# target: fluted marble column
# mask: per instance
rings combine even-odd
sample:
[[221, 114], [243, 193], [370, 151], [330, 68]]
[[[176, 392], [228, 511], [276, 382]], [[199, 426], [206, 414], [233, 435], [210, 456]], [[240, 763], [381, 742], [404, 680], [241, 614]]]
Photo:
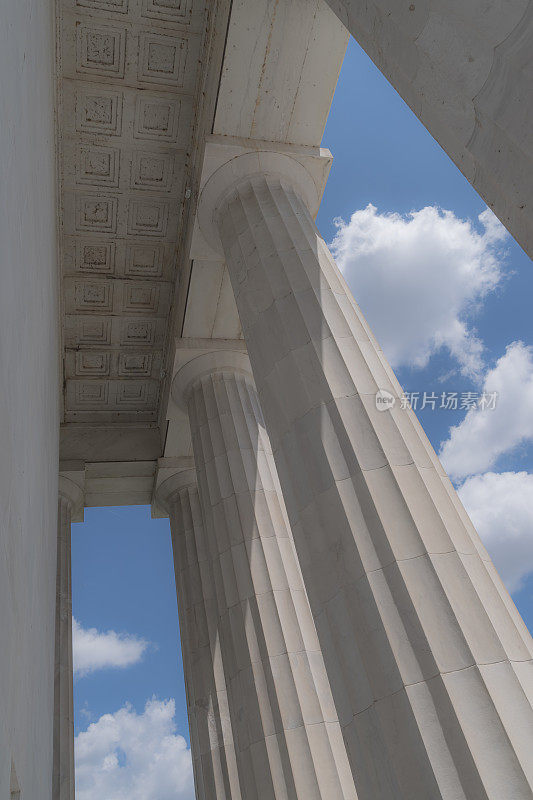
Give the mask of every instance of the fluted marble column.
[[298, 566], [247, 357], [240, 352], [216, 352], [194, 358], [177, 373], [173, 386], [174, 398], [188, 407], [200, 495], [206, 527], [208, 555], [211, 565], [218, 617], [217, 633], [227, 690], [227, 705], [234, 735], [236, 761], [242, 795], [245, 800], [338, 800], [356, 796], [313, 622]]
[[[305, 207], [313, 193], [309, 175], [299, 162], [285, 155], [262, 152], [240, 156], [216, 171], [203, 190], [199, 213], [202, 231], [213, 247], [223, 246], [294, 537], [356, 783], [359, 800], [472, 800], [533, 797], [532, 641], [413, 412], [399, 406], [400, 387]], [[397, 402], [387, 411], [377, 410], [375, 396], [378, 389], [386, 390]]]
[[71, 521], [74, 508], [83, 502], [81, 489], [72, 481], [60, 475], [59, 482], [57, 553], [55, 644], [53, 753], [52, 800], [74, 800], [74, 729], [73, 684], [72, 615], [71, 567]]
[[197, 800], [243, 800], [236, 763], [233, 731], [228, 706], [225, 675], [221, 660], [218, 633], [218, 611], [214, 592], [212, 569], [208, 554], [195, 469], [182, 469], [161, 483], [157, 493], [158, 502], [168, 511], [171, 529], [187, 703], [196, 794]]

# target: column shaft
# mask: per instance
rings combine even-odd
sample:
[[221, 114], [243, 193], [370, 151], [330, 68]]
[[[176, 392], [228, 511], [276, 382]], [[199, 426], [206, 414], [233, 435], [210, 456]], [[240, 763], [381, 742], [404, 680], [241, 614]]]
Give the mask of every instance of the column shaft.
[[242, 800], [236, 763], [232, 726], [228, 710], [226, 685], [217, 635], [218, 614], [214, 598], [212, 573], [207, 555], [204, 527], [194, 472], [194, 477], [172, 494], [168, 501], [174, 557], [184, 671], [196, 793], [197, 800]]
[[235, 737], [235, 750], [242, 797], [248, 800], [334, 800], [356, 796], [308, 602], [300, 574], [255, 389], [250, 376], [236, 370], [212, 370], [190, 384], [188, 407], [200, 495], [206, 526], [208, 553], [218, 614], [217, 634], [227, 689], [227, 702]]
[[58, 502], [57, 572], [56, 585], [55, 659], [54, 682], [53, 776], [52, 800], [74, 800], [74, 731], [73, 684], [72, 615], [71, 569], [71, 502], [61, 495]]
[[[299, 196], [284, 178], [256, 176], [241, 180], [218, 209], [217, 222], [294, 536], [360, 800], [471, 800], [533, 797], [532, 641], [413, 412], [400, 406], [401, 389]], [[385, 389], [397, 399], [393, 408], [385, 412], [376, 410], [376, 390]]]

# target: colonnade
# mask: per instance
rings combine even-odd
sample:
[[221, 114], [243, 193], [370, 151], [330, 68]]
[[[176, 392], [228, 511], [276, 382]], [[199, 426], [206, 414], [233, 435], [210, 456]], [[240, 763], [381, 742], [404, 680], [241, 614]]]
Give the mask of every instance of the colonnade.
[[[271, 151], [240, 155], [218, 168], [204, 184], [197, 214], [202, 234], [227, 263], [248, 351], [217, 350], [191, 358], [174, 375], [173, 400], [188, 412], [195, 465], [178, 471], [159, 486], [158, 498], [170, 516], [197, 800], [294, 800], [356, 798], [363, 800], [524, 800], [533, 798], [533, 642], [413, 412], [400, 404], [401, 389], [311, 218], [313, 180], [299, 159]], [[378, 390], [386, 390], [395, 401], [385, 412], [375, 404]]]

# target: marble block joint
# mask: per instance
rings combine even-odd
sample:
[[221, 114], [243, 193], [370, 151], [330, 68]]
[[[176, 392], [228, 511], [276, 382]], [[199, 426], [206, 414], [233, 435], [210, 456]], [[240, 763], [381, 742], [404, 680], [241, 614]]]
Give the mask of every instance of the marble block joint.
[[[308, 207], [312, 186], [299, 159], [271, 152], [254, 159], [237, 156], [204, 181], [198, 216], [203, 235], [226, 260], [294, 539], [358, 793], [359, 800], [512, 798], [533, 798], [532, 640], [414, 414], [398, 402], [402, 390], [317, 230]], [[211, 467], [202, 466], [201, 493], [219, 492], [217, 463], [233, 464], [206, 433], [214, 413], [212, 384], [201, 381], [189, 401], [196, 451]], [[374, 396], [382, 388], [398, 399], [392, 410], [378, 412]], [[238, 377], [239, 397], [248, 397]]]

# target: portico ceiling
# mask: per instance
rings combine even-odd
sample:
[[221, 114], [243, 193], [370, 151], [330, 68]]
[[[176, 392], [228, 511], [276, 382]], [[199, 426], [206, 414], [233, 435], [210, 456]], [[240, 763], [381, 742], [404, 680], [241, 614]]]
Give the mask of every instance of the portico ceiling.
[[102, 504], [102, 482], [120, 493], [120, 502], [149, 502], [157, 457], [187, 454], [187, 421], [168, 413], [168, 391], [177, 340], [236, 339], [242, 335], [225, 264], [190, 253], [205, 141], [213, 135], [232, 143], [263, 141], [319, 147], [347, 41], [346, 31], [323, 0], [217, 0], [58, 0], [57, 97], [59, 218], [62, 283], [63, 403], [61, 461], [83, 463], [96, 488], [87, 487], [87, 505]]

